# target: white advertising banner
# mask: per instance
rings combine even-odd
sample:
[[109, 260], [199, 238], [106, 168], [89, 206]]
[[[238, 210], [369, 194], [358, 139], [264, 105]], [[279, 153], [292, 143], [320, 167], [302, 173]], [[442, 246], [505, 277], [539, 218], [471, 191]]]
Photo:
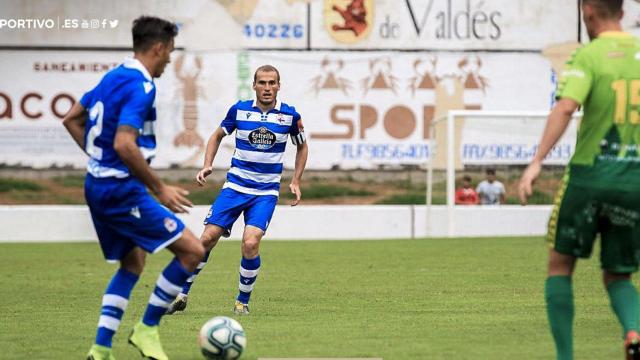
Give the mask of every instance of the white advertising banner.
[[[237, 99], [253, 99], [252, 81], [254, 69], [263, 64], [272, 64], [280, 70], [282, 80], [279, 98], [297, 109], [302, 115], [310, 147], [308, 167], [314, 169], [349, 168], [375, 168], [381, 165], [425, 164], [431, 150], [427, 142], [429, 126], [449, 111], [457, 109], [492, 110], [548, 110], [552, 102], [554, 79], [549, 60], [537, 54], [464, 53], [321, 52], [290, 53], [270, 52], [229, 52], [210, 54], [176, 52], [162, 77], [157, 79], [158, 151], [154, 167], [201, 167], [206, 140]], [[65, 131], [60, 121], [73, 102], [98, 82], [104, 73], [127, 56], [127, 52], [31, 51], [3, 51], [0, 90], [0, 164], [41, 167], [56, 166], [84, 167], [86, 159]], [[512, 129], [502, 128], [490, 138], [478, 133], [462, 140], [474, 144], [497, 141], [499, 137], [512, 137]], [[227, 167], [234, 148], [233, 139], [226, 138], [214, 166]], [[289, 144], [284, 165], [292, 169], [295, 149]], [[539, 134], [526, 141], [527, 146], [534, 146]], [[492, 160], [488, 154], [471, 162]]]
[[[538, 144], [546, 123], [546, 116], [514, 116], [468, 116], [456, 119], [457, 122], [463, 122], [462, 135], [458, 146], [456, 146], [462, 164], [469, 165], [502, 164], [506, 165], [527, 164], [531, 161], [537, 150]], [[568, 163], [574, 151], [577, 131], [577, 121], [572, 121], [564, 134], [548, 155], [544, 163], [550, 165], [564, 165]]]
[[551, 44], [578, 41], [578, 0], [377, 0], [160, 0], [128, 1], [70, 0], [58, 1], [38, 0], [0, 1], [0, 46], [46, 46], [128, 48], [131, 44], [130, 26], [133, 20], [143, 13], [167, 18], [179, 24], [181, 33], [177, 40], [177, 46], [191, 50], [223, 50], [249, 48], [306, 49], [374, 49], [487, 50], [540, 50]]
[[311, 2], [311, 48], [379, 49], [510, 50], [540, 50], [551, 44], [578, 41], [578, 0], [494, 0], [490, 1], [480, 0], [323, 0]]
[[131, 36], [132, 21], [143, 14], [162, 17], [178, 23], [180, 34], [176, 39], [176, 46], [192, 50], [221, 50], [249, 48], [307, 48], [307, 3], [299, 0], [246, 0], [240, 1], [218, 0], [150, 0], [140, 1], [118, 0], [107, 1], [93, 0], [68, 0], [60, 1], [38, 0], [0, 1], [0, 45], [7, 46], [33, 47], [37, 46], [60, 47], [130, 48], [132, 43]]

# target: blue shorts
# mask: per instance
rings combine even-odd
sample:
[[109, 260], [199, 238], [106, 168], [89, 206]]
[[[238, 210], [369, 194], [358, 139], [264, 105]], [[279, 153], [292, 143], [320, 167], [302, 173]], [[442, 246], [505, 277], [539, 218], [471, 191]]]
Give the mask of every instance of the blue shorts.
[[107, 261], [116, 261], [122, 259], [136, 246], [150, 253], [155, 253], [166, 247], [175, 241], [181, 236], [185, 226], [172, 212], [157, 202], [147, 191], [144, 185], [138, 180], [134, 178], [119, 179], [109, 178], [96, 178], [88, 174], [85, 181], [85, 195], [104, 256]]
[[251, 225], [259, 228], [266, 232], [274, 212], [278, 197], [273, 195], [252, 195], [239, 192], [229, 188], [224, 188], [217, 197], [203, 223], [218, 225], [230, 233], [233, 224], [243, 211], [244, 213], [244, 219], [245, 225]]

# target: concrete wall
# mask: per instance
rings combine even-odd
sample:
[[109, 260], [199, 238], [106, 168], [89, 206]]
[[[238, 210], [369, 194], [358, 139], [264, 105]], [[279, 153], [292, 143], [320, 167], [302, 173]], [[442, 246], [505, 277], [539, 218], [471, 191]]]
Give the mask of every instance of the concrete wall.
[[[394, 205], [386, 206], [382, 205], [368, 206], [323, 205], [319, 206], [278, 206], [267, 234], [267, 238], [274, 239], [306, 240], [321, 239], [339, 240], [344, 239], [398, 239], [453, 236], [457, 237], [494, 236], [542, 236], [546, 231], [546, 225], [552, 206], [502, 206], [490, 207], [478, 206], [453, 208], [451, 217], [446, 206], [432, 206], [429, 210], [424, 206]], [[86, 206], [30, 206], [0, 206], [0, 242], [96, 241], [96, 235]], [[202, 221], [209, 210], [209, 206], [196, 206], [189, 214], [180, 216], [197, 236], [203, 229]], [[232, 239], [240, 239], [242, 232], [243, 224], [242, 216], [233, 228]]]

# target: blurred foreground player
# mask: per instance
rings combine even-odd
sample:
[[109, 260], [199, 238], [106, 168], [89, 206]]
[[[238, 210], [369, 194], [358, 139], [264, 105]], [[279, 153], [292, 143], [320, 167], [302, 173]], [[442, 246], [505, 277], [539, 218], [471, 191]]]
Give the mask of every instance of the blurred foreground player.
[[[85, 94], [65, 117], [64, 124], [75, 141], [90, 156], [85, 183], [85, 195], [104, 256], [108, 262], [120, 262], [120, 267], [111, 280], [104, 294], [95, 343], [91, 348], [87, 358], [91, 360], [114, 359], [111, 351], [112, 339], [119, 326], [131, 292], [143, 270], [146, 254], [158, 252], [166, 247], [176, 255], [159, 276], [143, 317], [134, 327], [128, 341], [137, 348], [145, 358], [168, 359], [161, 345], [158, 328], [160, 319], [193, 272], [204, 255], [203, 246], [173, 213], [185, 213], [192, 204], [185, 196], [186, 190], [164, 184], [148, 165], [155, 153], [156, 144], [154, 132], [156, 118], [155, 101], [156, 90], [153, 78], [160, 76], [169, 62], [177, 30], [176, 24], [155, 17], [140, 17], [134, 21], [132, 30], [134, 56], [106, 74], [95, 88]], [[147, 191], [145, 186], [150, 189], [160, 202], [156, 201]]]

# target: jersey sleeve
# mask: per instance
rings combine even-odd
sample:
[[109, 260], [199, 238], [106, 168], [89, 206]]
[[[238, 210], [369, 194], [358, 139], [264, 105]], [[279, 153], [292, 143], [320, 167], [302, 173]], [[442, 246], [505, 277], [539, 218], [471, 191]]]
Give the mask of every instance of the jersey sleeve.
[[571, 58], [567, 62], [559, 80], [556, 95], [556, 99], [569, 98], [574, 100], [582, 105], [587, 98], [591, 90], [593, 77], [592, 76], [591, 65], [589, 60], [588, 53], [584, 48], [575, 51]]
[[[146, 91], [149, 85], [145, 86], [143, 82], [140, 82], [134, 85], [128, 96], [123, 103], [118, 120], [118, 126], [126, 125], [138, 129], [142, 129], [154, 102], [155, 96], [155, 86], [150, 91]], [[146, 84], [150, 84], [148, 81]]]
[[222, 121], [220, 125], [221, 129], [222, 128], [226, 135], [230, 135], [236, 128], [237, 106], [237, 104], [229, 108], [229, 109], [225, 117]]
[[94, 89], [92, 89], [84, 94], [81, 98], [80, 100], [80, 104], [86, 109], [88, 109], [92, 104]]
[[293, 114], [293, 118], [291, 126], [289, 133], [291, 138], [291, 140], [294, 145], [298, 145], [302, 144], [306, 142], [306, 138], [304, 132], [304, 127], [301, 116], [300, 114], [294, 111]]

